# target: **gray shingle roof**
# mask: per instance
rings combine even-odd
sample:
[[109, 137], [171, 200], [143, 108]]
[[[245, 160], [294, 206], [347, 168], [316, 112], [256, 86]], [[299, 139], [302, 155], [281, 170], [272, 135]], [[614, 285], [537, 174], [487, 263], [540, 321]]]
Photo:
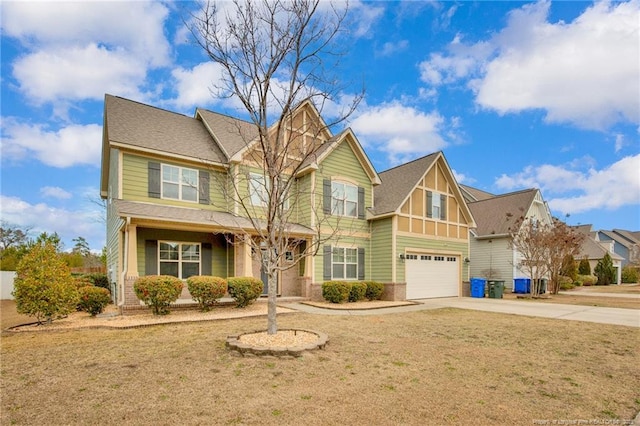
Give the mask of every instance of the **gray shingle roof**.
[[110, 142], [151, 150], [170, 155], [180, 155], [215, 163], [226, 163], [226, 157], [200, 121], [190, 117], [111, 95], [105, 95], [105, 130]]
[[248, 143], [254, 140], [258, 135], [257, 127], [252, 123], [214, 112], [205, 109], [197, 108], [196, 115], [201, 117], [203, 121], [213, 133], [215, 138], [230, 158], [246, 147]]
[[[250, 230], [254, 228], [251, 223], [247, 218], [236, 216], [226, 212], [195, 208], [180, 207], [142, 202], [119, 200], [114, 200], [119, 217], [128, 217], [152, 220], [167, 221], [209, 226], [213, 229], [227, 230], [234, 229]], [[309, 228], [299, 224], [289, 224], [289, 231], [294, 234], [301, 235], [314, 235], [314, 231]]]
[[466, 185], [460, 184], [459, 186], [461, 189], [466, 201], [468, 202], [472, 202], [486, 200], [495, 197], [495, 195], [479, 189], [471, 187]]
[[381, 184], [374, 188], [374, 199], [375, 207], [372, 212], [376, 215], [380, 215], [390, 213], [396, 211], [401, 205], [421, 179], [430, 168], [438, 157], [441, 152], [437, 152], [415, 160], [380, 173]]
[[538, 189], [530, 189], [497, 196], [484, 200], [468, 203], [469, 208], [475, 220], [477, 226], [476, 230], [477, 236], [503, 235], [509, 233], [509, 227], [519, 218], [527, 213], [535, 198]]

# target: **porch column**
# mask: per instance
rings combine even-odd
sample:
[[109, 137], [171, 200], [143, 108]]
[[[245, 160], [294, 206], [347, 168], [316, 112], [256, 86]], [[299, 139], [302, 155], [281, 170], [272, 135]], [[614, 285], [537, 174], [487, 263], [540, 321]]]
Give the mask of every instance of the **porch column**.
[[126, 267], [124, 273], [124, 290], [122, 296], [124, 300], [122, 301], [125, 306], [132, 306], [139, 305], [140, 301], [135, 294], [133, 287], [134, 282], [139, 276], [138, 272], [137, 253], [137, 225], [129, 223], [125, 229], [125, 253], [126, 258], [125, 261]]
[[252, 253], [250, 241], [250, 237], [246, 235], [242, 243], [243, 249], [243, 276], [248, 277], [253, 276], [253, 260], [251, 255]]

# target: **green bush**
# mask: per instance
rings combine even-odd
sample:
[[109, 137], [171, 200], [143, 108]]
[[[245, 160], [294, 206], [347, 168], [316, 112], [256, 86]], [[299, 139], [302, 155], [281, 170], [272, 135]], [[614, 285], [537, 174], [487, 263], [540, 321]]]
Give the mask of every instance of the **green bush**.
[[79, 290], [84, 287], [91, 286], [93, 286], [93, 282], [85, 275], [81, 275], [79, 276], [75, 276], [73, 277], [75, 286]]
[[384, 291], [384, 284], [379, 282], [373, 281], [365, 281], [367, 287], [366, 292], [366, 298], [369, 300], [380, 300]]
[[625, 266], [622, 270], [621, 275], [622, 273], [622, 283], [638, 283], [638, 269], [631, 266]]
[[69, 269], [57, 252], [56, 247], [50, 243], [34, 244], [22, 258], [16, 268], [16, 275], [13, 294], [16, 304], [17, 312], [35, 317], [40, 324], [45, 319], [49, 322], [56, 318], [64, 316], [75, 310], [78, 302], [78, 291]]
[[93, 286], [86, 286], [79, 289], [79, 299], [80, 301], [78, 305], [81, 310], [87, 312], [92, 316], [102, 313], [107, 305], [110, 303], [110, 292], [104, 288]]
[[559, 282], [559, 286], [560, 290], [570, 290], [574, 288], [575, 287], [574, 282], [574, 281], [571, 277], [567, 276], [559, 276], [558, 280]]
[[163, 315], [169, 313], [169, 304], [177, 300], [181, 293], [183, 287], [183, 283], [179, 278], [165, 275], [159, 275], [157, 276], [144, 276], [137, 279], [134, 283], [134, 289], [136, 296], [152, 309], [155, 315]]
[[230, 277], [227, 282], [229, 295], [236, 301], [236, 307], [241, 308], [245, 307], [253, 303], [262, 293], [264, 284], [260, 279], [252, 277]]
[[324, 299], [332, 303], [344, 303], [348, 301], [351, 291], [352, 282], [340, 281], [327, 281], [322, 284], [322, 295]]
[[365, 299], [367, 287], [366, 282], [357, 281], [355, 282], [351, 282], [351, 287], [348, 299], [349, 302], [357, 302]]
[[576, 285], [581, 286], [590, 286], [595, 285], [597, 281], [597, 277], [596, 277], [592, 275], [578, 275], [576, 281]]
[[86, 274], [85, 276], [91, 281], [94, 286], [106, 289], [110, 291], [110, 285], [109, 280], [107, 274], [103, 273], [92, 273], [90, 274]]
[[188, 289], [193, 299], [198, 302], [202, 311], [207, 311], [214, 305], [227, 293], [227, 281], [223, 278], [211, 276], [193, 276], [186, 279], [187, 283]]
[[581, 275], [587, 275], [585, 276], [591, 275], [591, 269], [590, 264], [587, 258], [583, 258], [580, 262], [578, 268], [578, 274]]
[[594, 269], [594, 274], [597, 278], [597, 285], [609, 285], [617, 282], [616, 271], [613, 265], [612, 259], [609, 253], [605, 253], [604, 257], [598, 261], [597, 265]]

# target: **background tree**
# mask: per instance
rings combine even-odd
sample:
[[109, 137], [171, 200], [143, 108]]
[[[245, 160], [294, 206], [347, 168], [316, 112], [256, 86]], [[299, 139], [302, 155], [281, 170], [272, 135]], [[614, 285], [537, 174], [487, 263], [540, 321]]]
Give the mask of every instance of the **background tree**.
[[580, 261], [578, 269], [578, 273], [581, 275], [591, 275], [591, 267], [588, 259], [585, 255]]
[[599, 260], [594, 270], [594, 275], [598, 278], [597, 285], [609, 285], [613, 283], [617, 283], [617, 276], [615, 267], [613, 265], [612, 259], [608, 252], [606, 253], [603, 258]]
[[49, 322], [58, 317], [66, 315], [75, 310], [78, 302], [78, 295], [75, 283], [68, 267], [60, 256], [55, 245], [50, 241], [45, 241], [41, 243], [34, 243], [23, 257], [17, 267], [13, 295], [15, 299], [18, 313], [34, 316], [40, 324], [44, 319]]
[[554, 217], [553, 224], [545, 224], [533, 219], [526, 219], [521, 216], [510, 229], [510, 246], [518, 251], [521, 257], [519, 267], [528, 272], [532, 280], [531, 289], [531, 295], [539, 294], [541, 289], [541, 280], [549, 277], [550, 291], [555, 295], [559, 290], [559, 278], [562, 273], [564, 260], [569, 256], [575, 256], [578, 252], [585, 236]]
[[563, 261], [562, 267], [560, 275], [565, 276], [571, 278], [573, 282], [577, 279], [578, 271], [577, 265], [575, 259], [573, 255], [567, 255]]
[[[213, 62], [220, 65], [223, 71], [223, 81], [215, 87], [215, 95], [236, 99], [242, 105], [255, 129], [256, 135], [249, 137], [238, 129], [246, 144], [252, 143], [252, 160], [260, 174], [259, 179], [250, 179], [248, 169], [230, 168], [227, 182], [223, 185], [251, 223], [244, 238], [239, 234], [240, 243], [250, 244], [268, 278], [268, 334], [277, 333], [276, 309], [277, 277], [279, 270], [291, 267], [305, 257], [316, 253], [323, 240], [318, 222], [316, 235], [311, 244], [306, 244], [303, 240], [292, 238], [290, 215], [301, 194], [296, 191], [296, 176], [306, 162], [314, 157], [323, 142], [320, 137], [328, 128], [346, 119], [353, 112], [362, 95], [354, 97], [352, 103], [334, 121], [310, 123], [306, 129], [292, 128], [292, 118], [297, 106], [304, 100], [309, 100], [321, 112], [324, 105], [341, 95], [341, 88], [337, 83], [337, 67], [327, 59], [340, 57], [336, 42], [341, 35], [347, 10], [331, 6], [320, 12], [318, 0], [236, 1], [232, 3], [207, 3], [191, 22], [190, 29], [196, 40]], [[251, 184], [252, 196], [260, 198], [260, 210], [247, 198], [246, 187]], [[283, 262], [288, 253], [300, 253], [291, 263]], [[313, 132], [315, 136], [303, 143], [299, 134]]]
[[9, 223], [5, 221], [0, 221], [0, 270], [12, 271], [16, 269], [17, 264], [26, 251], [26, 244], [28, 241], [28, 234], [31, 228], [27, 227], [22, 229], [15, 225]]

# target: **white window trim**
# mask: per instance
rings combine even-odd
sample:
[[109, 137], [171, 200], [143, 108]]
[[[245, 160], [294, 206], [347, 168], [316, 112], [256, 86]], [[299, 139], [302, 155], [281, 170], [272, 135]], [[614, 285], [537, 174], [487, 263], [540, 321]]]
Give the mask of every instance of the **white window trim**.
[[[159, 240], [157, 247], [157, 255], [158, 263], [157, 268], [159, 274], [161, 274], [161, 263], [178, 263], [178, 278], [183, 279], [183, 263], [198, 264], [198, 275], [202, 275], [202, 244], [197, 242], [175, 241], [163, 240]], [[178, 244], [178, 260], [163, 260], [160, 255], [161, 251], [161, 245], [164, 244]], [[198, 261], [184, 260], [182, 258], [182, 245], [194, 245], [198, 246], [199, 257]]]
[[[338, 279], [347, 281], [350, 280], [358, 281], [358, 270], [359, 266], [358, 261], [358, 247], [353, 247], [333, 246], [331, 254], [331, 273], [332, 279]], [[344, 277], [336, 277], [334, 274], [334, 265], [337, 264], [343, 265]], [[334, 262], [334, 251], [336, 249], [343, 251], [344, 262]], [[347, 257], [346, 250], [355, 250], [355, 262], [347, 262]], [[355, 265], [355, 276], [352, 278], [347, 276], [347, 265]]]
[[[349, 182], [342, 181], [336, 180], [338, 181], [331, 180], [331, 214], [337, 216], [349, 217], [358, 218], [358, 213], [359, 209], [358, 202], [358, 186], [353, 184]], [[344, 198], [337, 198], [337, 191], [334, 187], [334, 185], [342, 185], [344, 188]], [[355, 200], [349, 200], [347, 197], [347, 187], [355, 189]], [[347, 203], [349, 202], [355, 203], [354, 215], [347, 214]], [[338, 203], [342, 205], [342, 213], [339, 213], [337, 207], [336, 209]]]
[[[161, 185], [160, 191], [162, 199], [182, 201], [192, 203], [199, 203], [199, 181], [200, 177], [197, 169], [188, 168], [169, 164], [161, 163], [160, 177]], [[195, 192], [196, 196], [195, 200], [185, 199], [183, 197], [183, 187], [186, 186], [191, 187], [191, 185], [187, 185], [183, 178], [183, 171], [195, 172]], [[164, 171], [165, 167], [177, 168], [179, 172], [178, 181], [179, 182], [165, 181], [164, 177]], [[165, 196], [165, 182], [168, 184], [178, 185], [178, 197], [176, 198]]]

